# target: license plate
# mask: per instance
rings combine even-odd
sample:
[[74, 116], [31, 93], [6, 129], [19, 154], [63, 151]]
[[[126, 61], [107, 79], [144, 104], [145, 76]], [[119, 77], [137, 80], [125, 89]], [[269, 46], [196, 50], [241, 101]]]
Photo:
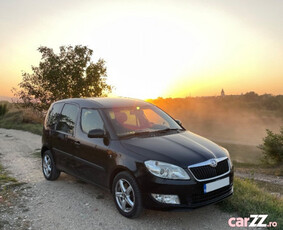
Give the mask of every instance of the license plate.
[[230, 179], [228, 176], [227, 178], [221, 179], [210, 183], [204, 184], [204, 193], [207, 193], [218, 189], [229, 185], [230, 183]]

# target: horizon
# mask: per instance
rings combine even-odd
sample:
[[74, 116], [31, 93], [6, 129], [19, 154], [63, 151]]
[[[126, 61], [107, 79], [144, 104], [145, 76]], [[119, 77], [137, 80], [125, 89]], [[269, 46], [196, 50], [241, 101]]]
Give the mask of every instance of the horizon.
[[91, 60], [95, 61], [101, 58], [105, 60], [108, 74], [107, 82], [115, 87], [111, 95], [137, 98], [141, 99], [162, 97], [167, 98], [180, 98], [219, 95], [222, 88], [230, 94], [239, 95], [244, 92], [254, 91], [259, 94], [266, 93], [276, 95], [283, 95], [283, 33], [281, 27], [283, 23], [283, 15], [280, 10], [283, 6], [283, 1], [273, 0], [272, 4], [264, 0], [238, 1], [205, 0], [201, 2], [190, 1], [181, 1], [175, 2], [171, 0], [141, 2], [136, 0], [110, 1], [106, 3], [100, 0], [62, 1], [51, 4], [46, 0], [39, 2], [32, 0], [20, 1], [0, 2], [0, 12], [2, 16], [0, 27], [2, 34], [0, 45], [0, 94], [4, 96], [13, 97], [11, 89], [17, 87], [22, 78], [21, 72], [31, 73], [31, 66], [38, 66], [41, 57], [37, 49], [40, 45], [53, 48], [56, 53], [61, 45], [85, 45], [95, 51]]
[[[160, 97], [152, 98], [140, 99], [145, 101], [149, 100], [166, 99], [181, 99], [194, 98], [198, 98], [215, 97], [221, 97], [221, 95], [220, 93], [216, 95], [211, 95], [195, 96], [177, 97]], [[257, 92], [251, 91], [249, 91], [244, 93], [238, 94], [226, 94], [223, 96], [243, 96], [248, 93], [252, 93], [252, 92], [258, 95], [258, 96], [262, 96], [269, 95], [275, 97], [279, 96], [283, 96], [283, 94], [272, 94], [268, 93], [258, 94]], [[11, 96], [13, 97], [8, 96], [0, 95], [0, 101], [3, 101], [14, 102], [11, 100], [15, 99], [19, 99], [16, 97]], [[123, 96], [119, 96], [111, 95], [113, 96], [108, 96], [106, 97], [114, 98], [118, 97], [130, 98], [134, 99], [136, 98]], [[136, 99], [138, 99], [137, 97]], [[224, 91], [225, 92], [225, 89]]]

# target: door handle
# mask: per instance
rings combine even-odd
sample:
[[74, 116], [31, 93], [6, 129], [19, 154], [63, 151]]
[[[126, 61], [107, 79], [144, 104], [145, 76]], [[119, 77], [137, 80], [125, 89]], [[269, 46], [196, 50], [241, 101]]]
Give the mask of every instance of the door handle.
[[75, 146], [80, 146], [80, 141], [76, 141], [74, 142]]

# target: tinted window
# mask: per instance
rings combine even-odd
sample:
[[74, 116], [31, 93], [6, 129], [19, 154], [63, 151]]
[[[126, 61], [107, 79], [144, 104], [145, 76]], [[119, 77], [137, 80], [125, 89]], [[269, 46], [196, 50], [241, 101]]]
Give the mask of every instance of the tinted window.
[[80, 109], [76, 106], [71, 104], [65, 104], [62, 111], [60, 118], [60, 120], [56, 128], [56, 130], [58, 130], [67, 133], [73, 134], [76, 120], [79, 110]]
[[47, 127], [54, 128], [58, 121], [60, 114], [61, 111], [63, 106], [63, 103], [57, 103], [53, 105], [48, 114], [46, 120], [45, 124]]
[[94, 129], [103, 129], [104, 131], [104, 124], [102, 119], [98, 111], [97, 110], [87, 109], [83, 109], [82, 111], [81, 124], [82, 130], [87, 133], [91, 130]]

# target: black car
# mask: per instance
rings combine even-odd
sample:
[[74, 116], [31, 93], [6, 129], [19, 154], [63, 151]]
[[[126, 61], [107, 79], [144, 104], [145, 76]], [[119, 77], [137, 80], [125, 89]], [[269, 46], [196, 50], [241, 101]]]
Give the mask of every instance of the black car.
[[233, 167], [227, 150], [208, 140], [189, 131], [186, 131], [179, 121], [175, 120], [159, 108], [149, 103], [140, 100], [120, 98], [89, 98], [85, 99], [67, 99], [55, 102], [51, 105], [45, 120], [42, 139], [42, 167], [44, 176], [48, 180], [56, 180], [63, 171], [85, 181], [107, 188], [112, 193], [117, 208], [122, 215], [131, 218], [137, 217], [145, 207], [155, 209], [195, 208], [220, 201], [233, 194]]

